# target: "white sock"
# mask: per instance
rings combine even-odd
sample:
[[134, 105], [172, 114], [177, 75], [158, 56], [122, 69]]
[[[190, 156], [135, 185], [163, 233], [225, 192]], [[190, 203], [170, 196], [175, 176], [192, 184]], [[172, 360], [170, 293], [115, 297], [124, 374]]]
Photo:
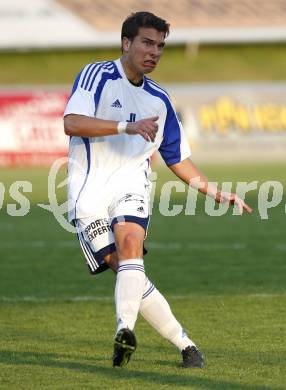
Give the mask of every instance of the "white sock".
[[145, 285], [145, 273], [143, 259], [129, 259], [127, 260], [119, 261], [118, 264], [117, 277], [115, 289], [116, 317], [117, 315], [117, 332], [123, 328], [128, 328], [133, 331], [135, 325]]
[[146, 277], [145, 282], [145, 288], [140, 307], [140, 313], [149, 324], [162, 336], [178, 347], [181, 351], [187, 347], [195, 345], [193, 341], [189, 338], [184, 330], [173, 314], [168, 303], [164, 297]]

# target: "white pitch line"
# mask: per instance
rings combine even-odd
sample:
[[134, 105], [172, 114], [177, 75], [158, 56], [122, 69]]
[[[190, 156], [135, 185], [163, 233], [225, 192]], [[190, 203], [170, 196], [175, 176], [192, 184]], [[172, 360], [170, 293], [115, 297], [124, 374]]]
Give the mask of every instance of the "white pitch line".
[[195, 243], [169, 242], [154, 242], [150, 241], [152, 242], [146, 242], [146, 248], [148, 249], [165, 250], [178, 250], [182, 249], [186, 250], [187, 249], [207, 251], [220, 250], [242, 250], [246, 248], [246, 245], [242, 243], [223, 244], [209, 243], [204, 242], [203, 244]]
[[97, 301], [101, 302], [106, 301], [113, 301], [114, 299], [113, 297], [81, 296], [70, 297], [56, 298], [44, 298], [33, 296], [24, 296], [22, 297], [0, 297], [0, 302], [15, 303], [21, 303], [25, 302], [32, 303], [36, 303], [69, 302], [80, 302]]
[[[152, 250], [166, 251], [189, 250], [211, 251], [220, 250], [233, 250], [237, 251], [241, 250], [245, 250], [248, 246], [244, 243], [238, 242], [227, 244], [214, 243], [210, 243], [204, 242], [203, 244], [192, 242], [185, 243], [183, 242], [176, 242], [146, 241], [146, 248]], [[55, 247], [78, 247], [79, 245], [78, 241], [76, 240], [64, 241], [42, 240], [35, 240], [26, 241], [21, 242], [21, 246], [39, 248], [51, 247], [51, 245]], [[13, 240], [4, 242], [6, 241], [0, 243], [0, 248], [15, 248], [15, 246], [19, 244], [19, 240]], [[279, 244], [273, 245], [273, 249], [281, 251], [286, 251], [286, 244], [283, 243]]]
[[[114, 297], [110, 296], [105, 297], [99, 296], [80, 296], [57, 298], [43, 298], [34, 296], [12, 297], [8, 297], [2, 296], [0, 299], [0, 303], [53, 303], [76, 302], [114, 302]], [[256, 293], [258, 294], [250, 294], [216, 295], [201, 295], [200, 298], [215, 298], [219, 299], [223, 297], [226, 298], [240, 298], [238, 297], [247, 298], [259, 299], [280, 298], [286, 298], [286, 294]], [[194, 294], [192, 295], [167, 295], [167, 299], [178, 300], [183, 300], [187, 299], [192, 300], [198, 295]]]
[[286, 251], [286, 244], [279, 244], [276, 246], [279, 251]]
[[[187, 249], [207, 251], [218, 250], [242, 250], [246, 248], [246, 245], [242, 243], [222, 244], [210, 243], [204, 242], [203, 244], [188, 242], [190, 243], [174, 242], [167, 242], [147, 241], [145, 246], [149, 249], [160, 250], [165, 251]], [[59, 247], [75, 247], [80, 245], [76, 239], [69, 241], [63, 241], [41, 240], [33, 240], [21, 242], [21, 247], [33, 247], [38, 248], [54, 246]], [[12, 241], [8, 241], [0, 243], [0, 247], [5, 248], [14, 248], [19, 242], [17, 239]]]
[[[57, 241], [49, 240], [43, 241], [45, 240], [30, 241], [24, 240], [26, 241], [21, 242], [21, 247], [25, 246], [28, 247], [38, 247], [36, 248], [45, 247], [55, 246], [62, 247], [72, 247], [79, 246], [77, 240], [69, 241]], [[0, 243], [0, 247], [5, 248], [13, 248], [19, 243], [18, 239], [13, 241], [8, 241]]]

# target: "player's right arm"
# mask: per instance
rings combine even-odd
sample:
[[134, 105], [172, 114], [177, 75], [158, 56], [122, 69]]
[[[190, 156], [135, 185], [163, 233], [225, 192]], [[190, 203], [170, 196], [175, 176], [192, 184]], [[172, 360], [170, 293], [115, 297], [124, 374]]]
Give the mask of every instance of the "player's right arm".
[[[67, 114], [64, 118], [64, 126], [65, 134], [70, 136], [89, 137], [96, 137], [109, 136], [118, 134], [118, 123], [120, 122], [114, 121], [101, 119], [94, 117], [90, 117], [85, 115], [71, 114]], [[158, 130], [158, 125], [156, 122], [158, 119], [158, 117], [153, 117], [151, 118], [143, 119], [136, 122], [128, 122], [125, 132], [130, 135], [134, 135], [138, 134], [142, 136], [147, 142], [154, 141], [156, 134]]]

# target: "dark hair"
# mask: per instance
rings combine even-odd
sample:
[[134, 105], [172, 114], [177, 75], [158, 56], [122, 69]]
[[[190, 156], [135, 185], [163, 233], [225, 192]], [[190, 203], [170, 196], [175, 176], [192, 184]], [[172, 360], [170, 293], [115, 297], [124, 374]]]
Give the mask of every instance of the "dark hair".
[[127, 37], [131, 42], [138, 34], [140, 27], [147, 28], [153, 28], [158, 31], [164, 33], [165, 37], [169, 35], [169, 23], [153, 14], [153, 13], [141, 11], [143, 12], [139, 12], [133, 13], [124, 21], [122, 25], [121, 36], [121, 42], [123, 37]]

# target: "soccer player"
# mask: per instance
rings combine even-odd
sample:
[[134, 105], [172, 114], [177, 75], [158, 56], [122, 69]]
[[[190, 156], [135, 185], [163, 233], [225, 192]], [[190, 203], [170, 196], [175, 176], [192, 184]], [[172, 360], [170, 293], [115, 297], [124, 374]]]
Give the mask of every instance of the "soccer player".
[[122, 57], [114, 61], [95, 62], [84, 67], [77, 77], [64, 114], [65, 133], [70, 136], [68, 175], [69, 218], [77, 228], [78, 238], [89, 268], [92, 274], [97, 274], [109, 268], [116, 272], [115, 298], [117, 321], [117, 326], [114, 343], [113, 366], [122, 366], [128, 363], [131, 355], [136, 349], [136, 340], [134, 330], [138, 312], [165, 338], [181, 350], [184, 367], [204, 367], [203, 356], [195, 344], [188, 336], [173, 314], [166, 300], [145, 274], [143, 256], [143, 244], [149, 221], [149, 197], [150, 183], [148, 179], [151, 155], [158, 150], [169, 168], [184, 182], [190, 184], [194, 178], [200, 177], [199, 191], [212, 196], [219, 202], [227, 202], [238, 205], [241, 213], [245, 210], [251, 212], [251, 208], [233, 193], [223, 193], [211, 188], [206, 178], [190, 160], [190, 150], [181, 124], [177, 117], [167, 92], [155, 82], [146, 76], [155, 69], [162, 54], [166, 38], [169, 33], [169, 23], [149, 12], [135, 12], [124, 21], [121, 34]]

